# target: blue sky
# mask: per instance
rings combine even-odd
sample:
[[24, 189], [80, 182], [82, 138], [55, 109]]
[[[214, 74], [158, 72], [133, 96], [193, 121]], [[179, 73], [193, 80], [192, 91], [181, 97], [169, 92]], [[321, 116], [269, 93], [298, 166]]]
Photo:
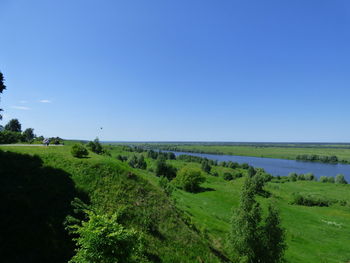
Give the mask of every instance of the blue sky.
[[0, 0], [1, 39], [0, 44], [0, 69], [5, 76], [8, 89], [1, 95], [1, 106], [4, 110], [3, 126], [10, 118], [19, 118], [24, 128], [33, 126], [38, 135], [85, 139], [92, 139], [99, 135], [101, 140], [214, 141], [291, 141], [350, 142], [350, 2], [346, 0], [233, 1], [220, 1], [189, 0], [165, 1], [63, 0], [59, 1], [31, 0]]

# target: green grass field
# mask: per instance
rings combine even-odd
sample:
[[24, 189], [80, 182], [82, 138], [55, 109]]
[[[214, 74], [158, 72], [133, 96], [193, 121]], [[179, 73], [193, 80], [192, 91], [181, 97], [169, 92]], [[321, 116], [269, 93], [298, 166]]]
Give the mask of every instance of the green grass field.
[[[37, 155], [43, 159], [45, 165], [61, 169], [72, 175], [73, 180], [78, 188], [85, 190], [89, 195], [93, 204], [102, 211], [110, 213], [124, 205], [131, 210], [136, 219], [127, 223], [138, 228], [143, 228], [139, 221], [149, 217], [153, 213], [162, 238], [147, 234], [148, 252], [157, 257], [163, 262], [219, 262], [218, 258], [211, 253], [210, 246], [229, 258], [230, 254], [226, 239], [229, 230], [232, 211], [238, 205], [241, 187], [244, 178], [228, 181], [223, 180], [222, 174], [230, 168], [216, 167], [212, 168], [219, 173], [218, 177], [207, 174], [206, 181], [203, 185], [205, 191], [194, 194], [177, 189], [172, 196], [178, 209], [184, 212], [190, 223], [185, 223], [177, 214], [168, 198], [164, 195], [158, 185], [158, 179], [154, 174], [155, 161], [146, 158], [148, 165], [147, 170], [132, 169], [125, 163], [116, 160], [115, 155], [120, 154], [128, 156], [134, 153], [122, 151], [122, 147], [115, 146], [111, 148], [112, 157], [103, 156], [90, 153], [90, 158], [84, 159], [73, 158], [70, 153], [70, 146], [61, 147], [0, 147], [1, 150]], [[350, 201], [350, 185], [342, 185], [305, 181], [277, 183], [273, 181], [267, 184], [266, 189], [273, 195], [269, 198], [257, 197], [265, 210], [269, 202], [273, 202], [279, 209], [282, 219], [282, 225], [286, 230], [288, 248], [286, 252], [287, 262], [303, 262], [308, 263], [317, 262], [350, 262], [350, 210], [349, 201], [346, 206], [334, 205], [327, 207], [304, 207], [290, 204], [294, 193], [307, 193], [338, 200]], [[178, 168], [188, 165], [199, 168], [199, 163], [188, 163], [176, 160], [167, 161]], [[126, 178], [129, 171], [138, 175], [141, 179], [134, 181]], [[133, 208], [129, 206], [142, 201], [146, 200], [144, 206]], [[254, 148], [237, 146], [240, 149], [246, 149], [247, 154]], [[278, 148], [273, 148], [274, 153], [278, 155]], [[192, 223], [199, 232], [191, 229]], [[233, 146], [223, 148], [231, 151]], [[201, 146], [203, 150], [210, 146]]]

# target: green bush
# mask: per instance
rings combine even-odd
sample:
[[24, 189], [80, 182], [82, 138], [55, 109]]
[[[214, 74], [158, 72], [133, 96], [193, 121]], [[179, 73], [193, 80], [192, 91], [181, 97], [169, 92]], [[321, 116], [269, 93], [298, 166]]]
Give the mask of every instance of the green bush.
[[97, 154], [102, 154], [103, 152], [103, 148], [101, 144], [100, 143], [98, 138], [97, 137], [94, 141], [90, 141], [87, 145], [88, 148], [93, 152]]
[[138, 156], [137, 157], [134, 153], [133, 155], [129, 157], [128, 162], [129, 165], [134, 168], [145, 169], [147, 168], [147, 164], [145, 160], [143, 155], [141, 154]]
[[322, 176], [319, 178], [319, 182], [324, 183], [328, 183], [328, 177], [326, 176]]
[[329, 176], [328, 179], [328, 183], [335, 183], [335, 178], [333, 176]]
[[289, 180], [295, 182], [293, 181], [297, 181], [297, 179], [298, 175], [294, 172], [290, 173], [289, 172], [288, 178], [289, 176]]
[[76, 144], [72, 146], [71, 150], [71, 154], [75, 157], [79, 158], [83, 158], [88, 156], [88, 152], [86, 148], [82, 145], [80, 144]]
[[124, 228], [119, 222], [118, 224], [116, 214], [109, 218], [105, 215], [98, 215], [89, 211], [88, 214], [89, 220], [81, 224], [83, 225], [75, 225], [71, 227], [73, 233], [78, 236], [75, 240], [77, 245], [76, 254], [69, 262], [72, 263], [86, 263], [97, 262], [110, 263], [125, 262], [129, 263], [134, 262], [145, 262], [142, 255], [143, 253], [143, 246], [142, 237], [136, 230]]
[[162, 188], [166, 195], [170, 196], [174, 190], [174, 188], [170, 183], [168, 179], [166, 177], [162, 176], [159, 181], [159, 186]]
[[231, 173], [225, 172], [223, 176], [223, 179], [227, 181], [230, 181], [234, 179], [233, 175]]
[[333, 203], [333, 201], [331, 200], [326, 199], [322, 197], [315, 196], [309, 195], [295, 194], [293, 198], [292, 204], [307, 206], [314, 206], [327, 207]]
[[304, 181], [306, 179], [304, 174], [299, 174], [297, 178], [299, 180]]
[[19, 142], [23, 140], [23, 137], [21, 133], [20, 132], [16, 132], [5, 130], [1, 132], [0, 133], [0, 144], [8, 144], [15, 143]]
[[213, 176], [218, 177], [219, 175], [219, 173], [215, 171], [210, 174]]
[[205, 180], [205, 176], [204, 178], [200, 169], [187, 167], [183, 167], [178, 173], [175, 179], [175, 184], [179, 187], [188, 192], [195, 192], [199, 190], [200, 188], [200, 184], [204, 182]]
[[234, 180], [235, 178], [239, 178], [243, 177], [243, 176], [242, 172], [235, 172], [234, 174], [233, 172], [233, 176]]
[[168, 179], [171, 180], [176, 177], [176, 168], [172, 166], [167, 164], [165, 160], [162, 158], [161, 158], [157, 161], [156, 166], [156, 171], [155, 171], [157, 176], [164, 176]]
[[313, 173], [308, 173], [306, 174], [305, 175], [305, 180], [310, 181], [314, 181], [316, 179]]
[[210, 173], [211, 169], [211, 167], [208, 162], [208, 160], [204, 160], [201, 165], [201, 169], [206, 173]]
[[344, 177], [345, 176], [341, 174], [337, 174], [339, 175], [336, 175], [335, 179], [335, 183], [338, 184], [347, 184], [347, 182]]

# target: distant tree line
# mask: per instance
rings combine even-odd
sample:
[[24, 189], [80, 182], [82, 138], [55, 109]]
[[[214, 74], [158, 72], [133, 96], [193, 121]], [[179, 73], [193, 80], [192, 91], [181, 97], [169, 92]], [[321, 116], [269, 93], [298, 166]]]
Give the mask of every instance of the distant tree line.
[[333, 156], [329, 156], [311, 155], [304, 154], [302, 155], [298, 155], [296, 156], [296, 160], [301, 161], [317, 162], [328, 163], [332, 163], [345, 162], [347, 161], [343, 160], [340, 161], [337, 156], [331, 155]]
[[318, 181], [324, 183], [330, 183], [343, 184], [347, 184], [348, 182], [346, 180], [344, 175], [343, 174], [339, 174], [334, 177], [332, 176], [322, 176], [317, 180], [317, 178], [313, 173], [299, 174], [293, 172], [288, 175], [288, 180], [293, 182], [295, 181]]

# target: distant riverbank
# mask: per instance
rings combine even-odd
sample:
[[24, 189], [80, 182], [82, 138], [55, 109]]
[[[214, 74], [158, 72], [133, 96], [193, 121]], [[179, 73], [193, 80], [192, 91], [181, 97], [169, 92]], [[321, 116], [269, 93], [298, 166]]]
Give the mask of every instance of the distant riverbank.
[[350, 149], [341, 145], [337, 145], [337, 147], [331, 147], [328, 145], [316, 145], [312, 147], [302, 147], [286, 145], [285, 147], [280, 144], [277, 146], [264, 146], [258, 145], [254, 146], [238, 145], [192, 145], [180, 144], [176, 145], [172, 144], [143, 144], [146, 146], [156, 149], [174, 151], [179, 151], [195, 153], [222, 155], [245, 156], [255, 157], [270, 158], [293, 160], [299, 160], [311, 162], [332, 163], [350, 163]]
[[246, 156], [221, 155], [201, 153], [192, 153], [188, 152], [170, 151], [175, 153], [176, 156], [183, 155], [191, 155], [218, 161], [221, 162], [225, 161], [226, 162], [230, 161], [240, 163], [247, 163], [252, 166], [258, 168], [263, 168], [267, 172], [274, 176], [288, 176], [289, 173], [294, 172], [300, 174], [313, 173], [318, 179], [322, 176], [335, 176], [338, 174], [343, 174], [348, 182], [350, 179], [350, 165], [346, 164], [331, 164], [312, 162], [305, 162], [301, 161], [280, 159], [272, 158], [266, 158]]

